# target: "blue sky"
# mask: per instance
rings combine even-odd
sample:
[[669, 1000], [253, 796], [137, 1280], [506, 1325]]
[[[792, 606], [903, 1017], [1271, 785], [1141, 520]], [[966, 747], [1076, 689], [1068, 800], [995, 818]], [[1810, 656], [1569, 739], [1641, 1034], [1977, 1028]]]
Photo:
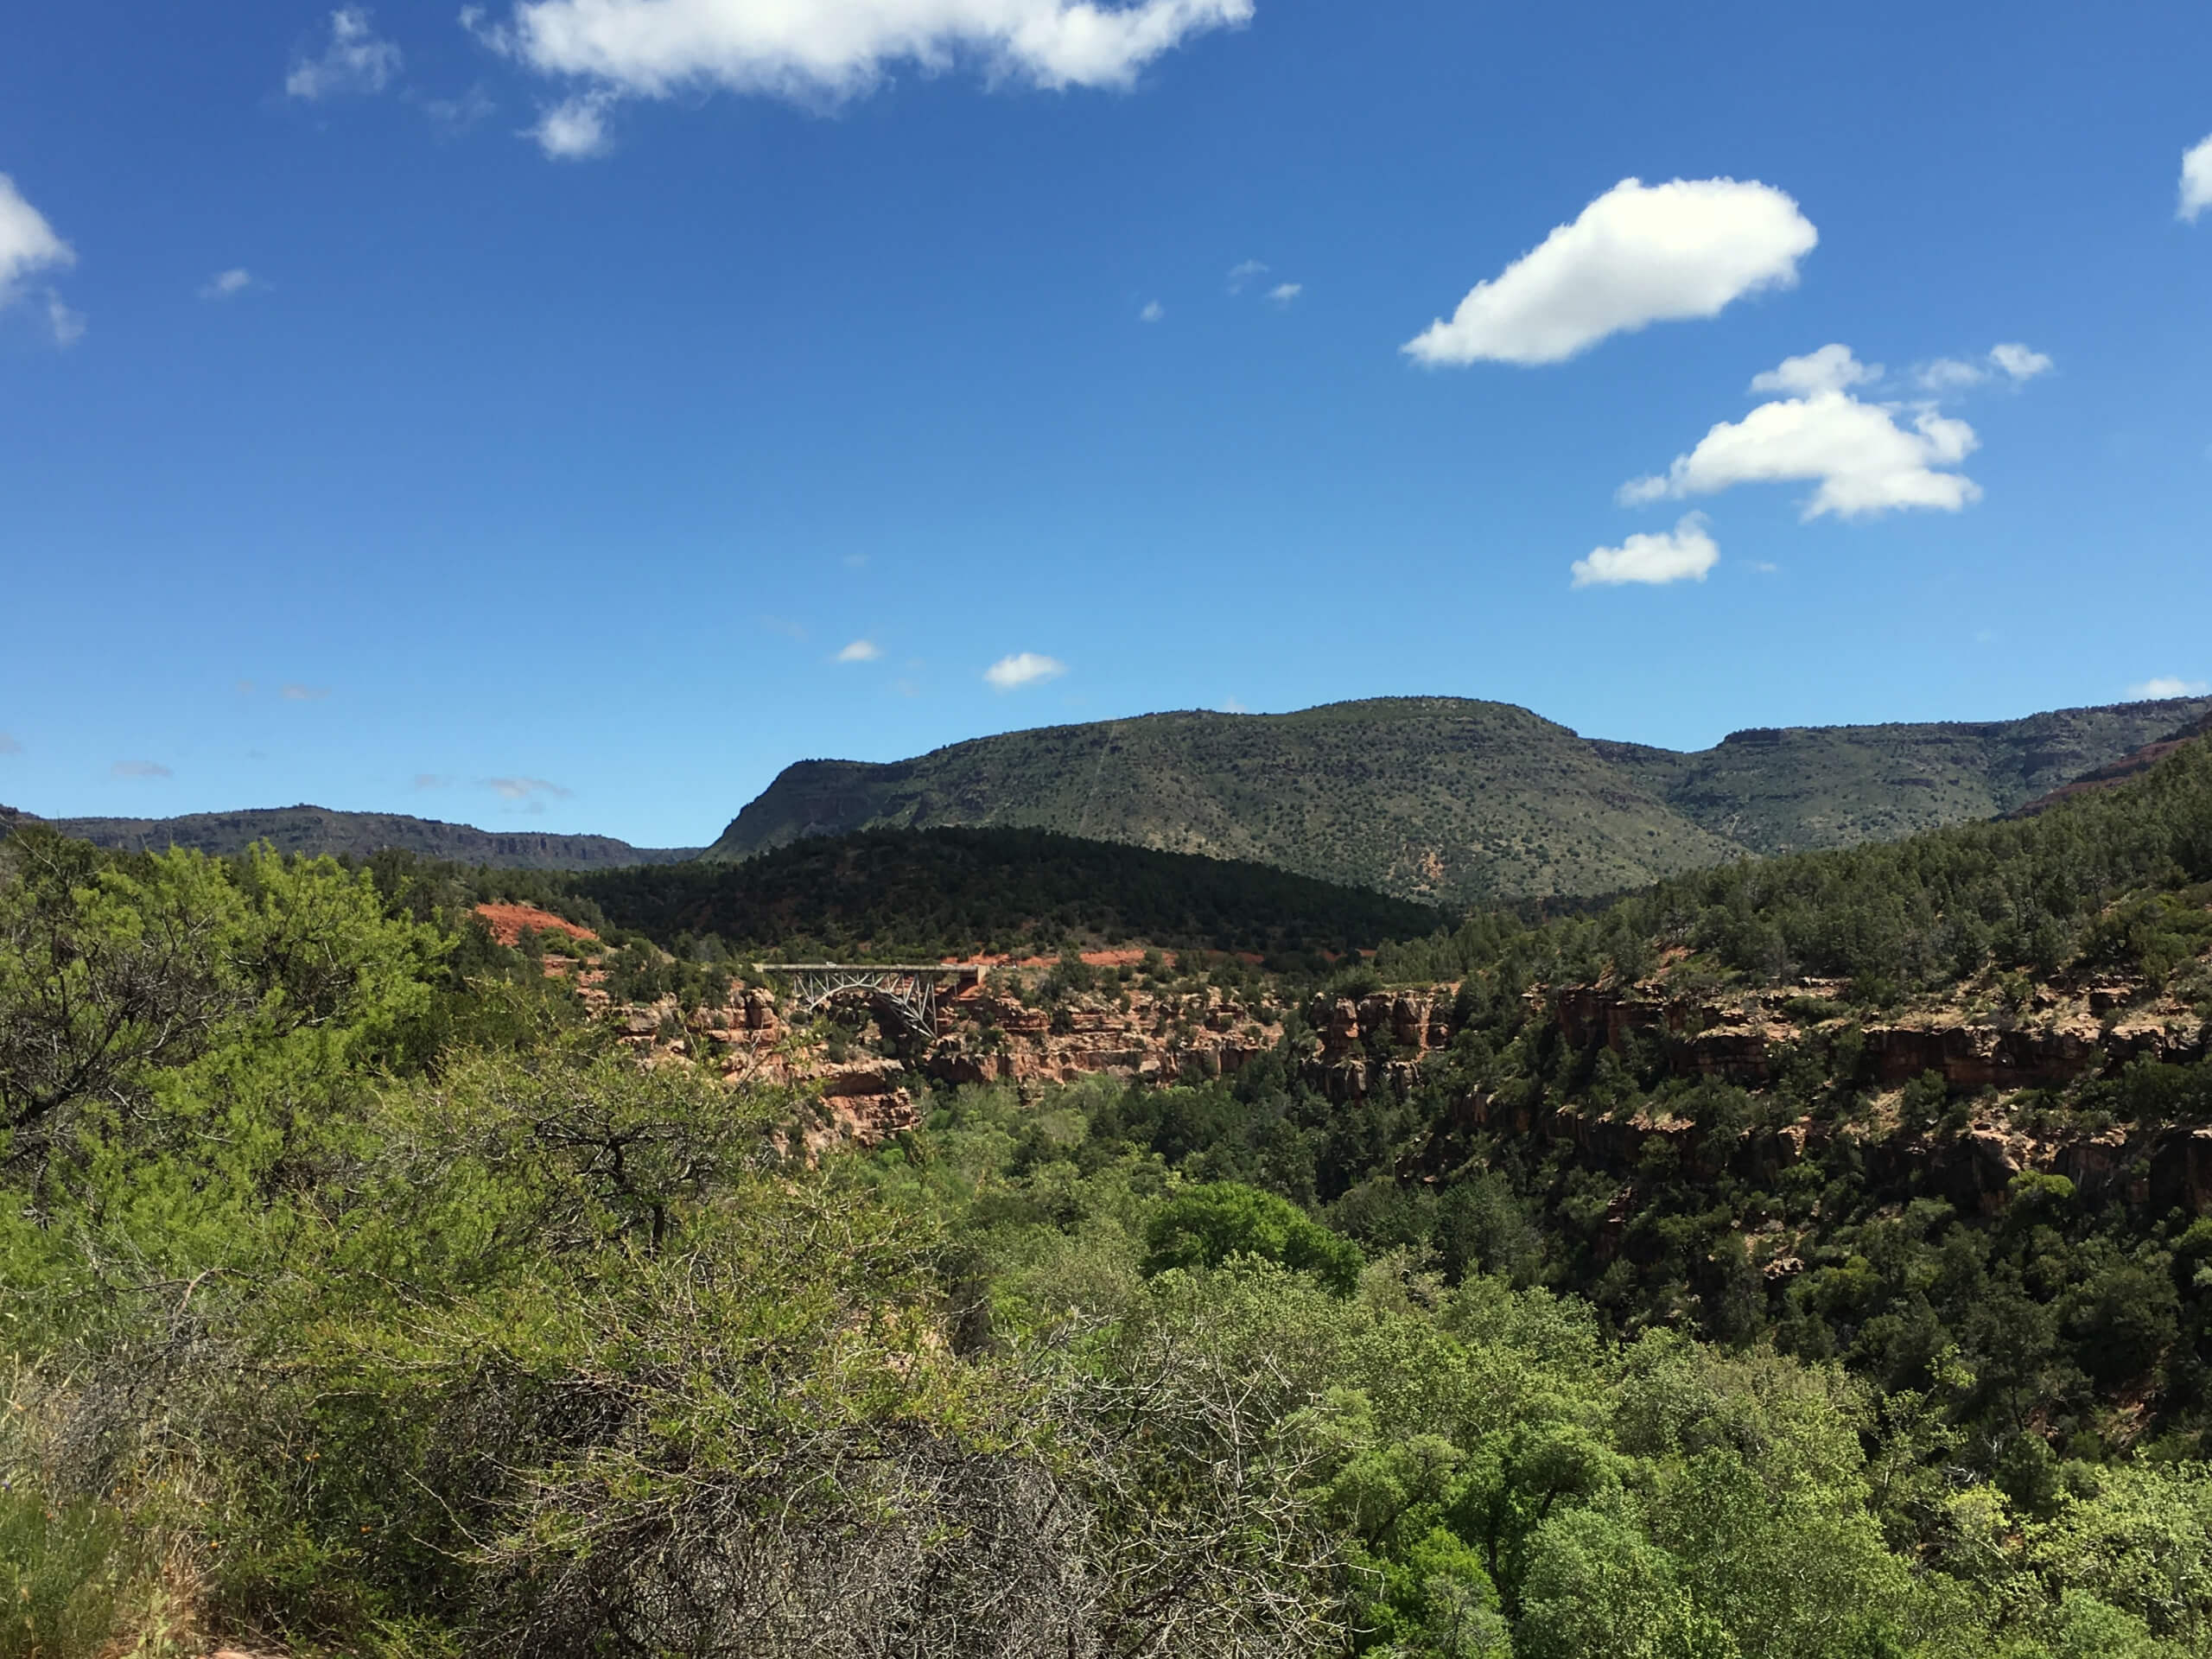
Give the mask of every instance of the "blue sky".
[[1439, 692], [1515, 701], [1591, 734], [1698, 747], [1742, 725], [2009, 715], [2212, 679], [2212, 10], [2186, 5], [1816, 8], [1162, 0], [1100, 13], [1046, 0], [506, 0], [461, 19], [452, 4], [79, 4], [18, 9], [0, 69], [0, 800], [44, 814], [158, 813], [302, 801], [679, 844], [707, 840], [787, 761], [811, 755], [889, 759], [995, 729], [1199, 706], [1277, 711], [1349, 696]]

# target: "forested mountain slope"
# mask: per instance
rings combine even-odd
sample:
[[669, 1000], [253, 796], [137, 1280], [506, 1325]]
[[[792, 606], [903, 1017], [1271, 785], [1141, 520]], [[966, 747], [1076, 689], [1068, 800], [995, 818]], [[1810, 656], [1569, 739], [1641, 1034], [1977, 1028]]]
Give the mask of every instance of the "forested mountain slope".
[[2057, 711], [2017, 721], [1745, 731], [1696, 754], [1592, 740], [1512, 705], [1449, 698], [1401, 698], [1339, 703], [1279, 716], [1182, 712], [975, 739], [901, 763], [810, 760], [791, 766], [733, 822], [705, 856], [740, 859], [802, 837], [868, 827], [1006, 824], [1259, 862], [1433, 903], [1609, 892], [1752, 854], [1847, 845], [2003, 813], [2212, 712], [2212, 698]]
[[1438, 925], [1440, 912], [1367, 889], [1334, 885], [1274, 868], [1019, 829], [948, 829], [915, 831], [873, 830], [794, 843], [737, 865], [716, 862], [524, 876], [511, 886], [518, 897], [588, 899], [608, 922], [674, 947], [685, 934], [738, 956], [831, 956], [840, 959], [934, 959], [943, 955], [1056, 953], [1065, 942], [1109, 946], [1134, 943], [1283, 958], [1347, 956]]
[[492, 830], [397, 814], [341, 811], [302, 804], [296, 806], [186, 815], [167, 818], [70, 818], [39, 820], [33, 815], [0, 806], [0, 830], [12, 821], [34, 820], [70, 836], [118, 851], [156, 851], [175, 847], [219, 855], [236, 855], [257, 842], [267, 842], [280, 852], [319, 856], [364, 856], [391, 849], [488, 868], [571, 869], [663, 863], [690, 858], [696, 849], [642, 849], [609, 836]]

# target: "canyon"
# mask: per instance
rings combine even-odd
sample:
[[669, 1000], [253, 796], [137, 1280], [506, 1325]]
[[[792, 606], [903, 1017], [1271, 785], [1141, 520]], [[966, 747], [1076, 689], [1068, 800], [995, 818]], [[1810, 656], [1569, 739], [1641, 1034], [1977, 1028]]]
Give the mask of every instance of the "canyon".
[[[1840, 1136], [1854, 1141], [1873, 1184], [1942, 1198], [1966, 1213], [1994, 1213], [2024, 1172], [2063, 1176], [2087, 1195], [2202, 1213], [2212, 1211], [2212, 1128], [2182, 1124], [2109, 1125], [2039, 1122], [2037, 1092], [2122, 1072], [2136, 1063], [2177, 1066], [2204, 1059], [2212, 1030], [2192, 1007], [2123, 975], [2038, 985], [2012, 1004], [1993, 982], [1887, 1011], [1853, 1006], [1846, 982], [1809, 978], [1755, 990], [1683, 989], [1666, 971], [1640, 982], [1535, 986], [1522, 1001], [1571, 1049], [1754, 1093], [1773, 1090], [1793, 1065], [1860, 1084], [1866, 1107], [1850, 1120], [1808, 1112], [1755, 1123], [1700, 1122], [1649, 1109], [1607, 1115], [1583, 1104], [1522, 1105], [1474, 1089], [1460, 1094], [1402, 1173], [1433, 1182], [1467, 1154], [1468, 1135], [1521, 1137], [1630, 1179], [1660, 1147], [1669, 1160], [1719, 1173], [1730, 1168], [1769, 1185]], [[1342, 1109], [1422, 1087], [1427, 1068], [1448, 1065], [1465, 1014], [1456, 983], [1299, 995], [1270, 981], [1236, 993], [1140, 972], [1142, 951], [1088, 952], [1083, 964], [1106, 982], [1088, 991], [1052, 983], [1060, 965], [1046, 958], [987, 963], [938, 1001], [936, 1031], [924, 1040], [860, 1000], [821, 1019], [797, 1021], [770, 985], [737, 982], [721, 1003], [684, 1010], [674, 998], [618, 1004], [588, 961], [549, 956], [545, 972], [573, 978], [587, 1004], [650, 1063], [708, 1065], [732, 1087], [796, 1087], [817, 1105], [803, 1132], [810, 1147], [880, 1145], [918, 1127], [932, 1090], [1003, 1084], [1027, 1097], [1091, 1077], [1132, 1084], [1199, 1084], [1235, 1077], [1263, 1056], [1280, 1056], [1295, 1079]], [[506, 939], [521, 925], [590, 935], [554, 916], [506, 906], [492, 921]], [[1905, 1095], [1939, 1083], [1943, 1121], [1908, 1119]]]

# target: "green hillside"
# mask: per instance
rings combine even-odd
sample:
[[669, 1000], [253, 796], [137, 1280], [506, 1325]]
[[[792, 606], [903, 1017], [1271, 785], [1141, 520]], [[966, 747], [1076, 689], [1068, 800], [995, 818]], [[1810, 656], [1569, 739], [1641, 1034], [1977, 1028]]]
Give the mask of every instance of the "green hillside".
[[605, 836], [496, 831], [397, 814], [342, 811], [303, 804], [293, 807], [194, 814], [159, 819], [86, 818], [45, 819], [0, 806], [0, 831], [22, 820], [44, 823], [59, 832], [116, 851], [160, 851], [177, 847], [219, 856], [232, 856], [263, 841], [282, 854], [359, 857], [393, 849], [477, 866], [505, 868], [575, 869], [671, 862], [692, 857], [696, 849], [645, 849]]
[[1358, 951], [1438, 925], [1440, 912], [1369, 890], [1333, 885], [1276, 869], [1023, 830], [948, 829], [918, 832], [878, 830], [798, 842], [737, 866], [702, 862], [528, 878], [513, 884], [520, 896], [558, 901], [563, 893], [589, 899], [608, 922], [673, 946], [683, 935], [718, 938], [729, 950], [883, 959], [989, 951], [1026, 955], [1058, 950], [1066, 940], [1113, 945], [1128, 942], [1279, 957]]
[[882, 825], [1014, 824], [1223, 858], [1252, 861], [1433, 902], [1487, 893], [1585, 893], [1620, 887], [1741, 855], [1742, 848], [1694, 824], [1568, 729], [1510, 705], [1427, 697], [1349, 702], [1275, 717], [1185, 712], [983, 738], [890, 766], [815, 761], [790, 768], [733, 823], [707, 856], [739, 858], [807, 835]]
[[1951, 722], [1756, 730], [1734, 733], [1713, 749], [1678, 758], [1679, 771], [1662, 785], [1669, 804], [1703, 827], [1768, 855], [1895, 839], [1948, 824], [2000, 816], [2201, 720], [2212, 709], [2212, 699], [2183, 699], [2054, 711], [2003, 722]]
[[2047, 713], [2013, 721], [1742, 731], [1695, 754], [1588, 739], [1513, 705], [1444, 697], [1349, 702], [1281, 715], [1175, 713], [982, 738], [891, 765], [815, 760], [788, 767], [707, 851], [709, 860], [742, 859], [801, 837], [874, 827], [1012, 825], [1261, 863], [1437, 904], [1610, 892], [1743, 856], [1854, 844], [2001, 814], [2212, 712], [2212, 699], [2184, 699]]

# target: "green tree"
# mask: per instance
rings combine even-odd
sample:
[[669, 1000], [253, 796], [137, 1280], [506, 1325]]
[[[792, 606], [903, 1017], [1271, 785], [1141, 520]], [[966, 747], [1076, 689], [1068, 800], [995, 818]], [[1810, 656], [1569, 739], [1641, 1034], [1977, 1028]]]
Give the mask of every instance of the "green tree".
[[1253, 1256], [1307, 1273], [1340, 1294], [1349, 1294], [1357, 1282], [1362, 1257], [1357, 1245], [1314, 1222], [1288, 1201], [1237, 1182], [1206, 1183], [1179, 1192], [1159, 1207], [1147, 1228], [1145, 1271], [1154, 1274], [1178, 1268], [1217, 1267], [1236, 1256]]

